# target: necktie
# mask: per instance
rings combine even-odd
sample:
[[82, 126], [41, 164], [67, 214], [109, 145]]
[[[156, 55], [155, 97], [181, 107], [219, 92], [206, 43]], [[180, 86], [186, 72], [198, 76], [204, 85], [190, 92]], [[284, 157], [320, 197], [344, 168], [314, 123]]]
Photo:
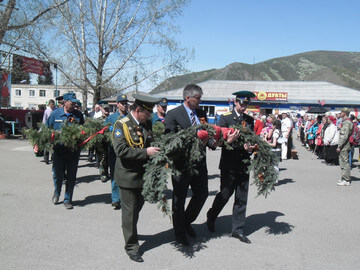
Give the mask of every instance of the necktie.
[[196, 125], [195, 113], [193, 112], [191, 112], [190, 116], [191, 114], [191, 124], [192, 126]]

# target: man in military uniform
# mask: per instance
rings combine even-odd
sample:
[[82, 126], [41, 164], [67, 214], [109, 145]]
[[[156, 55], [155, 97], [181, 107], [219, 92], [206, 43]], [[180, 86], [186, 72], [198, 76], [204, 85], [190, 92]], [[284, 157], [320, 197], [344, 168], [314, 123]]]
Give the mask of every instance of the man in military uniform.
[[113, 145], [116, 157], [115, 171], [114, 176], [116, 182], [120, 189], [122, 204], [122, 226], [125, 242], [125, 249], [131, 260], [138, 262], [143, 262], [139, 249], [137, 230], [137, 223], [140, 211], [144, 203], [144, 199], [141, 193], [143, 186], [143, 175], [145, 171], [143, 166], [147, 161], [149, 156], [156, 154], [160, 149], [156, 147], [150, 147], [150, 142], [152, 141], [151, 124], [150, 118], [154, 105], [160, 101], [152, 97], [134, 93], [135, 102], [131, 106], [130, 113], [125, 117], [115, 122], [113, 134]]
[[[256, 147], [245, 143], [244, 147], [227, 150], [225, 145], [222, 148], [221, 157], [219, 166], [221, 171], [221, 191], [217, 194], [211, 207], [207, 213], [207, 227], [211, 232], [215, 232], [215, 220], [235, 190], [235, 199], [233, 207], [232, 226], [232, 237], [234, 237], [245, 243], [251, 243], [249, 239], [244, 235], [243, 228], [245, 221], [249, 182], [249, 175], [247, 171], [248, 164], [244, 163], [243, 160], [246, 159], [250, 160], [251, 151]], [[247, 91], [241, 91], [232, 94], [237, 96], [234, 102], [235, 107], [233, 111], [221, 115], [219, 122], [219, 127], [230, 127], [236, 125], [242, 125], [254, 131], [254, 119], [245, 113], [251, 97], [255, 97], [254, 93]]]
[[[110, 170], [111, 186], [111, 195], [112, 205], [116, 211], [117, 210], [121, 208], [121, 202], [120, 191], [118, 186], [115, 181], [114, 176], [116, 157], [113, 146], [109, 144], [108, 151], [108, 157]], [[120, 94], [122, 95], [117, 96], [117, 106], [118, 110], [113, 114], [107, 117], [107, 118], [104, 123], [105, 124], [109, 123], [112, 125], [114, 125], [116, 121], [121, 119], [125, 117], [128, 113], [128, 99], [126, 95], [124, 94]]]
[[339, 154], [339, 163], [341, 171], [341, 178], [336, 185], [341, 186], [350, 186], [351, 180], [351, 175], [350, 173], [351, 169], [349, 159], [349, 155], [351, 147], [349, 139], [352, 134], [353, 130], [353, 122], [349, 118], [350, 111], [348, 108], [344, 108], [341, 112], [341, 116], [342, 120], [341, 124], [338, 147], [336, 150]]
[[[75, 152], [62, 145], [58, 144], [53, 147], [53, 178], [55, 190], [52, 199], [52, 201], [55, 205], [58, 204], [65, 172], [66, 170], [66, 188], [63, 203], [66, 209], [72, 209], [73, 207], [71, 203], [75, 184], [78, 165], [80, 154], [80, 150]], [[46, 123], [47, 126], [57, 130], [61, 130], [61, 127], [65, 124], [70, 124], [74, 123], [79, 124], [84, 124], [84, 119], [82, 113], [79, 111], [74, 109], [77, 101], [75, 94], [70, 92], [63, 95], [64, 106], [57, 109], [52, 112]]]
[[163, 123], [165, 119], [167, 108], [168, 102], [166, 98], [162, 98], [160, 102], [156, 105], [157, 111], [158, 112], [152, 113], [151, 120], [153, 125], [157, 122], [159, 121]]

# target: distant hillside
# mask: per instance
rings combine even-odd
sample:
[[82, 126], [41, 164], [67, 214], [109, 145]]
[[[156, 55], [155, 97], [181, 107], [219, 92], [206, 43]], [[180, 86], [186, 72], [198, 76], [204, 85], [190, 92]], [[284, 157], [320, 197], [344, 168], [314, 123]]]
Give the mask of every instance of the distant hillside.
[[154, 94], [159, 93], [169, 90], [181, 88], [190, 83], [198, 83], [209, 80], [246, 80], [269, 81], [325, 81], [351, 88], [360, 90], [360, 52], [317, 51], [312, 51], [285, 57], [276, 58], [253, 65], [241, 63], [233, 63], [221, 69], [214, 69], [172, 77], [163, 82], [150, 93]]

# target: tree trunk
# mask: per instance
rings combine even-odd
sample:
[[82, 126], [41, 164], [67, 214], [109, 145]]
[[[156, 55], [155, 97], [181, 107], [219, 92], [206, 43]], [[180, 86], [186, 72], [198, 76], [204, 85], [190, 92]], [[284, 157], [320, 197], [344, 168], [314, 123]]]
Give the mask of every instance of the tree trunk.
[[16, 0], [9, 0], [4, 13], [0, 21], [0, 44], [2, 44], [4, 36], [5, 36], [6, 32], [8, 29], [8, 25], [14, 8], [16, 4]]

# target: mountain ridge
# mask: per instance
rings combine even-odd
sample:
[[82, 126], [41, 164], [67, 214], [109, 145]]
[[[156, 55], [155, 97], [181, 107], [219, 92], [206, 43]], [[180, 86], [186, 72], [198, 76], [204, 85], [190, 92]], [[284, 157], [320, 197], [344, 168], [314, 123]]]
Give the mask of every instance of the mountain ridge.
[[250, 64], [234, 62], [220, 69], [212, 69], [171, 77], [167, 79], [149, 93], [154, 94], [158, 94], [165, 91], [181, 88], [190, 83], [198, 83], [210, 80], [242, 80], [247, 81], [251, 80], [258, 81], [324, 81], [355, 89], [360, 91], [360, 52], [327, 51], [321, 50], [301, 53], [288, 56], [275, 58], [254, 64]]

